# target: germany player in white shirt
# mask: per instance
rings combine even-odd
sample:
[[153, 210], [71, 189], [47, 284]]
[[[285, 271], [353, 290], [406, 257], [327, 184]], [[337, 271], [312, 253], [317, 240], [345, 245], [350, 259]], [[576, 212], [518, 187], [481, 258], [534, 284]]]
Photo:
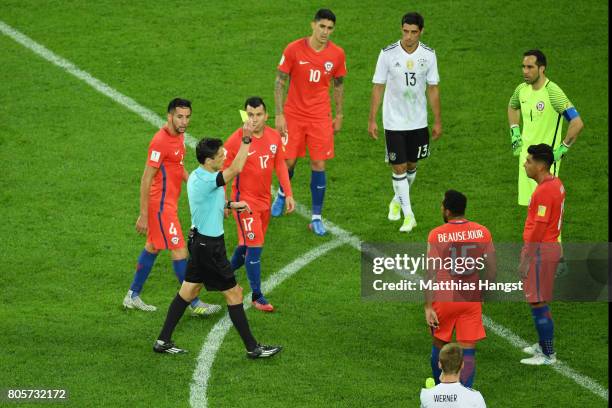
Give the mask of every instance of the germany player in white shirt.
[[421, 390], [420, 399], [420, 408], [486, 408], [486, 404], [480, 392], [464, 386], [460, 383], [460, 374], [463, 367], [463, 354], [461, 346], [456, 343], [448, 343], [441, 348], [439, 359], [439, 366], [442, 371], [439, 384], [431, 388], [425, 388]]
[[382, 116], [386, 142], [387, 157], [392, 166], [392, 181], [395, 194], [389, 206], [388, 218], [392, 221], [400, 220], [401, 216], [400, 211], [404, 213], [404, 221], [399, 232], [410, 232], [416, 225], [416, 220], [410, 204], [410, 190], [416, 176], [417, 162], [429, 156], [429, 134], [427, 114], [427, 98], [431, 107], [434, 118], [431, 134], [433, 140], [438, 139], [442, 133], [440, 100], [438, 87], [439, 77], [435, 51], [419, 41], [423, 32], [424, 20], [420, 14], [411, 11], [402, 17], [402, 39], [382, 49], [378, 59], [374, 76], [368, 130], [371, 138], [378, 139], [377, 113], [384, 93], [383, 110]]

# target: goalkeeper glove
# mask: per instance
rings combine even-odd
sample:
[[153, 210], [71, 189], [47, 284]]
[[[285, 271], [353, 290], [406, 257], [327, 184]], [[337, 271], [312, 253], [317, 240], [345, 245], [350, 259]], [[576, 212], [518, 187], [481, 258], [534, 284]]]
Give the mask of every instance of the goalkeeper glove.
[[522, 140], [520, 132], [520, 129], [518, 125], [514, 125], [510, 127], [511, 143], [512, 149], [514, 156], [519, 156], [521, 151], [522, 144]]
[[570, 147], [563, 142], [562, 142], [560, 146], [556, 149], [555, 149], [553, 153], [554, 155], [554, 161], [556, 162], [560, 160], [568, 152], [569, 148]]

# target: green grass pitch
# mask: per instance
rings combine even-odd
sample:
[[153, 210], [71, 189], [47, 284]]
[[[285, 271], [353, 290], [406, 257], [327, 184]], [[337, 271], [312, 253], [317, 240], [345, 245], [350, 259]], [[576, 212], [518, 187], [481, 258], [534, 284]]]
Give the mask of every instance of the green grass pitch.
[[[559, 84], [584, 118], [585, 129], [565, 161], [560, 175], [568, 191], [563, 234], [565, 242], [606, 242], [608, 238], [608, 2], [543, 1], [334, 2], [329, 3], [269, 1], [260, 2], [38, 1], [0, 1], [0, 19], [162, 117], [167, 102], [177, 95], [193, 100], [192, 135], [226, 137], [240, 125], [238, 112], [247, 96], [262, 95], [273, 113], [273, 86], [277, 63], [286, 43], [310, 33], [309, 21], [319, 7], [329, 6], [339, 18], [332, 38], [347, 54], [344, 127], [336, 139], [336, 158], [330, 162], [324, 216], [366, 242], [424, 242], [430, 229], [440, 224], [439, 204], [444, 190], [453, 187], [469, 196], [468, 217], [489, 227], [496, 242], [520, 242], [526, 209], [516, 206], [516, 162], [510, 151], [506, 114], [507, 101], [521, 78], [521, 53], [530, 48], [541, 48], [549, 59], [548, 77]], [[160, 309], [154, 314], [122, 310], [121, 301], [131, 281], [136, 258], [145, 241], [133, 231], [138, 211], [138, 191], [148, 143], [156, 129], [138, 116], [9, 38], [0, 34], [0, 141], [2, 225], [0, 236], [0, 388], [68, 388], [70, 399], [61, 406], [88, 407], [187, 407], [197, 354], [218, 318], [184, 318], [173, 337], [192, 353], [176, 357], [153, 355], [151, 348], [177, 286], [167, 253], [159, 257], [142, 296]], [[274, 360], [253, 362], [244, 358], [240, 339], [232, 328], [221, 346], [212, 369], [207, 395], [210, 407], [376, 407], [417, 406], [419, 391], [429, 373], [430, 340], [420, 303], [364, 302], [360, 296], [360, 252], [345, 244], [309, 264], [267, 296], [279, 309], [270, 315], [247, 311], [255, 335], [265, 341], [282, 343], [286, 349]], [[421, 163], [411, 200], [420, 225], [408, 236], [397, 233], [399, 225], [385, 220], [391, 194], [390, 169], [383, 163], [384, 144], [371, 141], [366, 133], [372, 77], [379, 49], [399, 39], [399, 18], [412, 9], [425, 15], [423, 42], [437, 50], [444, 134], [433, 146], [431, 157]], [[478, 347], [475, 385], [491, 407], [605, 407], [607, 401], [547, 367], [525, 367], [518, 362], [524, 355], [503, 338], [491, 333]], [[552, 304], [559, 358], [580, 374], [586, 375], [608, 390], [608, 305], [604, 303], [556, 303]], [[264, 279], [332, 237], [318, 238], [308, 232], [305, 219], [296, 214], [271, 221], [262, 261]], [[526, 340], [536, 339], [526, 304], [485, 304], [485, 314]], [[308, 165], [301, 161], [293, 182], [296, 199], [305, 205], [310, 202]], [[225, 223], [228, 252], [236, 241], [233, 219]], [[190, 225], [185, 193], [179, 209], [184, 230]], [[194, 151], [188, 148], [187, 169], [196, 167]], [[220, 294], [204, 294], [206, 301], [222, 303]], [[237, 274], [243, 287], [249, 288], [243, 269]], [[35, 406], [39, 403], [20, 403], [7, 406]]]

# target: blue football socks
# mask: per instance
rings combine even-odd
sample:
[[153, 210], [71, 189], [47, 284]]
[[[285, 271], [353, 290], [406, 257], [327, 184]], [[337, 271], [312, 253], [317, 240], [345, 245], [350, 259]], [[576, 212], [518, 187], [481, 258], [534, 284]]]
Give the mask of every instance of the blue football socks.
[[247, 248], [245, 245], [241, 245], [243, 246], [237, 246], [234, 251], [233, 255], [230, 262], [233, 270], [235, 271], [244, 265]]
[[436, 385], [440, 383], [440, 378], [439, 378], [442, 372], [438, 365], [440, 349], [438, 348], [434, 345], [432, 345], [431, 359], [430, 361], [432, 372], [432, 377], [433, 377], [436, 384]]
[[174, 260], [172, 261], [173, 265], [173, 269], [176, 276], [178, 280], [181, 285], [185, 277], [186, 273], [187, 261], [186, 259], [182, 259], [178, 260]]
[[314, 171], [314, 169], [311, 173], [311, 180], [310, 187], [312, 199], [312, 215], [321, 215], [326, 187], [326, 175], [325, 171]]
[[261, 295], [261, 255], [263, 248], [259, 247], [247, 247], [245, 262], [247, 275], [253, 293], [253, 297]]
[[539, 338], [539, 343], [544, 354], [548, 356], [554, 353], [553, 343], [554, 331], [554, 326], [551, 314], [548, 305], [536, 308], [532, 308], [532, 314], [534, 322]]
[[[176, 276], [180, 284], [184, 281], [186, 274], [187, 260], [185, 259], [181, 259], [179, 260], [174, 260], [172, 261], [173, 265], [173, 269]], [[199, 301], [199, 297], [196, 297], [191, 303], [191, 307], [195, 307]]]
[[460, 380], [463, 385], [467, 387], [472, 387], [474, 381], [475, 371], [475, 349], [463, 349], [463, 358], [464, 366], [460, 376]]
[[136, 270], [133, 281], [129, 289], [132, 290], [132, 297], [138, 296], [142, 290], [143, 286], [149, 275], [156, 259], [157, 255], [156, 253], [150, 253], [144, 248], [139, 256]]

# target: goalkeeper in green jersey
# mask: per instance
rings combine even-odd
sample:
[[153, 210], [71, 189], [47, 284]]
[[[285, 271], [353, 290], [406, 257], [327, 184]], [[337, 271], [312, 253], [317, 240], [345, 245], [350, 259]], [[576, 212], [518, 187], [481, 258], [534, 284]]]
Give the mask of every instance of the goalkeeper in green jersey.
[[[545, 76], [546, 62], [546, 56], [539, 50], [530, 50], [523, 54], [522, 68], [524, 80], [515, 90], [510, 100], [508, 108], [508, 117], [513, 154], [519, 157], [518, 166], [518, 201], [519, 205], [527, 206], [530, 198], [537, 185], [535, 181], [528, 178], [523, 167], [527, 156], [527, 147], [543, 143], [550, 145], [553, 149], [555, 161], [551, 167], [551, 172], [554, 176], [558, 176], [560, 161], [575, 141], [584, 126], [580, 115], [558, 85], [551, 81]], [[569, 123], [566, 135], [562, 140], [563, 118]], [[522, 116], [522, 132], [519, 125]]]

